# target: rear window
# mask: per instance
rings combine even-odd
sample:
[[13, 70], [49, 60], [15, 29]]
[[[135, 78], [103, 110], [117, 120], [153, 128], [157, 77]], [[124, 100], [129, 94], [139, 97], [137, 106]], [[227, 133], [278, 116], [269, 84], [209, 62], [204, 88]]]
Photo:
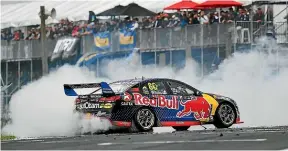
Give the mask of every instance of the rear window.
[[[130, 84], [126, 84], [121, 82], [122, 83], [118, 82], [120, 83], [113, 83], [109, 84], [109, 85], [114, 92], [117, 93], [121, 93], [128, 89], [129, 87], [134, 86]], [[98, 90], [93, 93], [94, 94], [102, 94], [102, 91], [100, 87]]]

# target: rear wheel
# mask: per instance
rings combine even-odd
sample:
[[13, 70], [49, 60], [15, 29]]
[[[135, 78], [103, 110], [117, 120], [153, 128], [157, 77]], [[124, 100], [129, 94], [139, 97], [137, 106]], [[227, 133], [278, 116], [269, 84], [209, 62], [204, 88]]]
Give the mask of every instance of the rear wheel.
[[177, 131], [185, 131], [189, 129], [191, 127], [189, 126], [173, 126], [173, 128]]
[[214, 123], [213, 123], [216, 128], [228, 128], [233, 125], [236, 119], [237, 114], [236, 116], [235, 108], [232, 104], [228, 103], [224, 103], [220, 104], [216, 111], [216, 113], [214, 117]]
[[[136, 127], [134, 127], [134, 130], [137, 126], [137, 129], [141, 132], [145, 132], [152, 131], [155, 124], [156, 119], [155, 115], [151, 109], [147, 108], [141, 108], [137, 111], [136, 112], [134, 116], [132, 124], [133, 122], [134, 123]], [[132, 125], [133, 128], [133, 123]]]

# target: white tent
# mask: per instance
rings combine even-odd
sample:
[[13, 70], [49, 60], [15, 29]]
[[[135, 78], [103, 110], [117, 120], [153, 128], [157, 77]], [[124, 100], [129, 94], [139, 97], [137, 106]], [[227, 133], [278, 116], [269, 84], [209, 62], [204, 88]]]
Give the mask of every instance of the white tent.
[[[132, 2], [134, 2], [141, 6], [142, 6], [150, 10], [155, 12], [162, 11], [164, 7], [165, 7], [180, 0], [92, 0], [65, 0], [67, 1], [59, 0], [42, 0], [40, 1], [35, 1], [7, 4], [1, 6], [1, 28], [14, 27], [22, 27], [24, 26], [40, 24], [40, 19], [38, 15], [40, 10], [40, 6], [45, 6], [46, 9], [50, 11], [52, 8], [56, 8], [57, 15], [56, 19], [60, 19], [67, 18], [71, 19], [75, 21], [84, 20], [88, 20], [88, 11], [94, 11], [96, 14], [106, 10], [120, 4], [121, 5], [127, 5]], [[192, 0], [198, 3], [203, 2], [203, 0]]]
[[170, 4], [179, 1], [177, 0], [164, 0], [166, 1], [160, 0], [111, 0], [77, 1], [55, 1], [47, 0], [45, 1], [38, 1], [26, 2], [15, 4], [7, 4], [1, 6], [1, 28], [14, 27], [18, 27], [31, 25], [40, 24], [40, 19], [38, 15], [40, 10], [40, 6], [45, 6], [45, 9], [50, 10], [55, 7], [56, 11], [56, 19], [60, 19], [67, 18], [71, 19], [75, 21], [84, 20], [88, 20], [89, 11], [94, 11], [96, 14], [106, 10], [112, 8], [117, 5], [127, 5], [132, 2], [134, 2], [141, 6], [142, 6], [152, 11], [157, 12], [163, 10], [164, 7]]

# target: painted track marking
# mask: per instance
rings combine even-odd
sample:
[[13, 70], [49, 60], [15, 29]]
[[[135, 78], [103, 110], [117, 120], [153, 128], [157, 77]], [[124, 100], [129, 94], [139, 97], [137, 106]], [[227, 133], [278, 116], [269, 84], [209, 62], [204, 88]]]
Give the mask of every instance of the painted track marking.
[[260, 142], [268, 140], [266, 139], [237, 139], [233, 140], [203, 140], [187, 141], [161, 141], [145, 142], [138, 142], [122, 143], [113, 143], [109, 142], [105, 143], [100, 143], [96, 145], [102, 146], [115, 145], [127, 145], [132, 144], [136, 145], [141, 144], [164, 144], [181, 143], [205, 143], [222, 142]]

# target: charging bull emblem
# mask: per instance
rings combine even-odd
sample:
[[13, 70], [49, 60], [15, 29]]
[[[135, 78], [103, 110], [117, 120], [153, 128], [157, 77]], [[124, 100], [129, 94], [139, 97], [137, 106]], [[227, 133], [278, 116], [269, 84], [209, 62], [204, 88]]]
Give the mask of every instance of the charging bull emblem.
[[132, 95], [128, 94], [130, 93], [125, 92], [124, 95], [124, 101], [131, 101], [132, 99]]
[[208, 121], [210, 117], [211, 106], [205, 99], [201, 97], [197, 97], [190, 100], [188, 100], [185, 102], [180, 101], [180, 105], [183, 106], [183, 110], [178, 112], [176, 116], [176, 117], [181, 118], [185, 116], [188, 116], [192, 114], [190, 113], [194, 113], [194, 117], [196, 120], [203, 121]]

